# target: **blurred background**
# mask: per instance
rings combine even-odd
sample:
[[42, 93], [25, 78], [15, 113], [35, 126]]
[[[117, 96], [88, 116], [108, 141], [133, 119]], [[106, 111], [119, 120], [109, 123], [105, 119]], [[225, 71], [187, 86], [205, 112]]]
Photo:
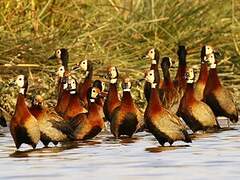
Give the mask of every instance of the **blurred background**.
[[[221, 51], [222, 59], [218, 66], [220, 76], [224, 83], [233, 93], [238, 104], [240, 95], [239, 91], [240, 63], [239, 59], [240, 51], [240, 1], [234, 0], [230, 1], [222, 0], [149, 0], [55, 0], [5, 0], [0, 2], [0, 107], [11, 114], [15, 103], [17, 89], [8, 86], [9, 82], [15, 78], [17, 74], [25, 72], [29, 73], [29, 95], [40, 93], [46, 98], [49, 105], [54, 105], [56, 97], [55, 84], [55, 73], [58, 67], [56, 62], [46, 60], [58, 48], [68, 48], [70, 55], [70, 66], [86, 58], [91, 59], [94, 63], [94, 70], [95, 79], [102, 79], [106, 66], [115, 65], [119, 68], [122, 75], [127, 74], [135, 81], [143, 77], [144, 70], [149, 68], [150, 62], [140, 58], [151, 46], [159, 49], [161, 57], [170, 56], [176, 63], [171, 73], [174, 78], [178, 60], [176, 54], [178, 44], [186, 45], [188, 52], [187, 62], [189, 66], [200, 67], [200, 50], [203, 45], [209, 44]], [[142, 87], [135, 85], [133, 90], [135, 98], [140, 106], [144, 106], [145, 101], [142, 95]]]

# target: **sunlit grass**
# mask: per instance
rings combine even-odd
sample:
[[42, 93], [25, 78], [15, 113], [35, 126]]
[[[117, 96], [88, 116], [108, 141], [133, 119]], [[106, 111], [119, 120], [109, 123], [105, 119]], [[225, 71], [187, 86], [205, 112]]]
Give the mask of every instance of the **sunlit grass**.
[[[15, 94], [13, 89], [7, 87], [8, 78], [14, 78], [16, 74], [25, 71], [31, 72], [30, 81], [30, 94], [37, 90], [37, 93], [45, 93], [45, 98], [50, 99], [55, 99], [55, 89], [51, 88], [55, 78], [53, 73], [56, 69], [56, 63], [47, 61], [47, 57], [52, 54], [54, 50], [60, 47], [65, 47], [69, 49], [70, 55], [70, 65], [71, 65], [85, 58], [89, 58], [95, 62], [95, 72], [96, 78], [100, 78], [107, 65], [116, 65], [123, 74], [127, 73], [135, 80], [141, 78], [145, 69], [149, 67], [149, 62], [139, 59], [145, 53], [148, 48], [153, 46], [158, 48], [162, 56], [170, 56], [173, 60], [177, 60], [176, 52], [178, 44], [183, 44], [187, 46], [188, 52], [188, 60], [189, 64], [199, 65], [199, 54], [201, 46], [207, 43], [212, 45], [217, 48], [224, 54], [224, 58], [219, 66], [220, 71], [224, 73], [220, 76], [226, 79], [225, 83], [232, 86], [236, 96], [239, 96], [237, 82], [239, 67], [239, 60], [240, 26], [239, 22], [240, 16], [239, 12], [240, 4], [238, 1], [218, 1], [214, 0], [202, 1], [195, 0], [185, 1], [165, 0], [161, 1], [151, 0], [131, 0], [127, 1], [115, 0], [77, 0], [63, 1], [49, 0], [37, 1], [33, 0], [29, 1], [23, 0], [24, 1], [5, 0], [0, 2], [0, 28], [1, 32], [0, 37], [0, 64], [9, 64], [13, 65], [21, 63], [26, 63], [39, 64], [41, 68], [10, 68], [8, 69], [1, 67], [1, 83], [5, 85], [1, 88], [1, 99], [6, 96], [11, 99]], [[11, 102], [9, 107], [13, 107], [15, 102]], [[136, 94], [140, 93], [136, 90]], [[5, 105], [7, 101], [3, 101]]]

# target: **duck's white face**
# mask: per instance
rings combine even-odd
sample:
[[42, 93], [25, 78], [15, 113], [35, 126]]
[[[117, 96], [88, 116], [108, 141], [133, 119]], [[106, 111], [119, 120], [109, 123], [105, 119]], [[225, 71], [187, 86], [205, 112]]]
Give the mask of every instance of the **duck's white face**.
[[56, 50], [55, 54], [58, 59], [61, 59], [61, 50], [59, 49], [57, 50]]
[[146, 56], [146, 57], [151, 59], [151, 60], [155, 59], [155, 49], [153, 48], [149, 50]]
[[210, 65], [214, 65], [216, 62], [215, 63], [215, 58], [213, 53], [210, 54], [209, 54], [205, 57], [205, 61]]
[[70, 88], [71, 90], [75, 90], [77, 87], [77, 85], [76, 80], [71, 78], [70, 80], [69, 78], [69, 82]]
[[80, 64], [80, 68], [84, 70], [85, 71], [87, 71], [88, 61], [89, 60], [83, 60]]
[[213, 47], [209, 45], [206, 45], [205, 48], [206, 55], [208, 55], [214, 52]]
[[149, 70], [146, 75], [145, 78], [147, 82], [152, 83], [154, 82], [154, 70]]
[[118, 76], [116, 67], [111, 67], [109, 70], [111, 80], [112, 79], [113, 79], [117, 78], [117, 74]]
[[15, 82], [16, 83], [18, 87], [23, 88], [24, 86], [24, 77], [25, 79], [24, 75], [18, 75]]
[[189, 80], [194, 80], [195, 76], [194, 73], [194, 69], [193, 68], [189, 68], [186, 73], [186, 79]]
[[59, 68], [56, 74], [58, 75], [56, 76], [63, 77], [64, 76], [65, 70], [64, 66], [63, 66], [59, 67]]
[[98, 95], [100, 92], [100, 90], [98, 88], [94, 87], [93, 87], [91, 91], [91, 98], [94, 98], [95, 99]]

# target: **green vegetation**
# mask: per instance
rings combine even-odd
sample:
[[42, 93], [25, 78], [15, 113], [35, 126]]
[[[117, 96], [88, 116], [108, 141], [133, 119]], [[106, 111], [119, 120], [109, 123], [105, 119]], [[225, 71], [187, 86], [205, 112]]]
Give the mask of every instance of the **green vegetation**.
[[[6, 0], [0, 2], [0, 65], [1, 73], [0, 83], [1, 103], [7, 109], [11, 109], [14, 105], [16, 90], [8, 85], [9, 79], [15, 78], [16, 74], [23, 71], [28, 71], [30, 74], [30, 87], [29, 92], [44, 93], [45, 99], [51, 99], [47, 102], [52, 104], [50, 100], [55, 98], [55, 90], [53, 86], [55, 79], [54, 73], [57, 69], [56, 62], [48, 62], [47, 57], [52, 54], [55, 49], [62, 47], [68, 48], [70, 53], [70, 65], [71, 65], [85, 58], [92, 59], [95, 63], [95, 74], [97, 77], [102, 75], [107, 66], [112, 65], [117, 65], [122, 73], [127, 72], [134, 79], [142, 78], [144, 70], [149, 67], [149, 62], [140, 60], [140, 58], [148, 48], [153, 46], [158, 48], [162, 56], [170, 56], [173, 60], [177, 60], [176, 51], [177, 45], [182, 44], [186, 45], [188, 49], [188, 60], [189, 64], [199, 65], [199, 55], [201, 46], [207, 43], [212, 45], [220, 50], [225, 55], [219, 66], [224, 83], [228, 84], [234, 92], [236, 97], [240, 97], [239, 90], [239, 70], [240, 64], [238, 60], [240, 53], [239, 47], [240, 39], [240, 2], [236, 0], [229, 1], [219, 0], [210, 0], [206, 1], [194, 0], [185, 1], [181, 0], [88, 0], [68, 0], [63, 1], [49, 0], [33, 0], [29, 1], [23, 0]], [[41, 65], [36, 68], [25, 67], [19, 68], [14, 65], [23, 63], [28, 64]], [[3, 64], [8, 64], [12, 67], [6, 68]], [[134, 93], [138, 96], [138, 90]]]

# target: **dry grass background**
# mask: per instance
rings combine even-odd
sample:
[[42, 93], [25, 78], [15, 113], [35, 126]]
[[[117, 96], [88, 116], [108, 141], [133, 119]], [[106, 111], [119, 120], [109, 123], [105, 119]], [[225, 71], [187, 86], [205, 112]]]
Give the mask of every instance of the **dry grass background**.
[[[55, 72], [57, 68], [56, 63], [46, 60], [56, 48], [64, 47], [69, 49], [71, 65], [85, 58], [89, 58], [94, 62], [95, 78], [101, 78], [107, 66], [114, 65], [119, 67], [121, 74], [127, 74], [134, 80], [142, 78], [144, 69], [149, 68], [149, 62], [139, 59], [149, 47], [158, 47], [161, 56], [170, 56], [173, 60], [177, 60], [176, 51], [179, 44], [187, 45], [188, 52], [188, 65], [199, 65], [200, 48], [206, 43], [218, 48], [224, 56], [219, 66], [220, 75], [223, 81], [233, 92], [238, 104], [240, 99], [239, 87], [240, 64], [239, 60], [240, 50], [240, 2], [236, 0], [229, 1], [225, 0], [208, 0], [204, 1], [198, 0], [87, 0], [64, 0], [60, 1], [54, 0], [6, 0], [0, 2], [0, 105], [9, 112], [12, 112], [15, 102], [17, 90], [8, 85], [19, 73], [29, 72], [30, 82], [29, 95], [42, 93], [50, 106], [55, 103]], [[145, 101], [142, 97], [142, 88], [135, 86], [134, 93], [138, 103], [143, 105]], [[18, 64], [32, 64], [39, 67], [19, 67]]]

